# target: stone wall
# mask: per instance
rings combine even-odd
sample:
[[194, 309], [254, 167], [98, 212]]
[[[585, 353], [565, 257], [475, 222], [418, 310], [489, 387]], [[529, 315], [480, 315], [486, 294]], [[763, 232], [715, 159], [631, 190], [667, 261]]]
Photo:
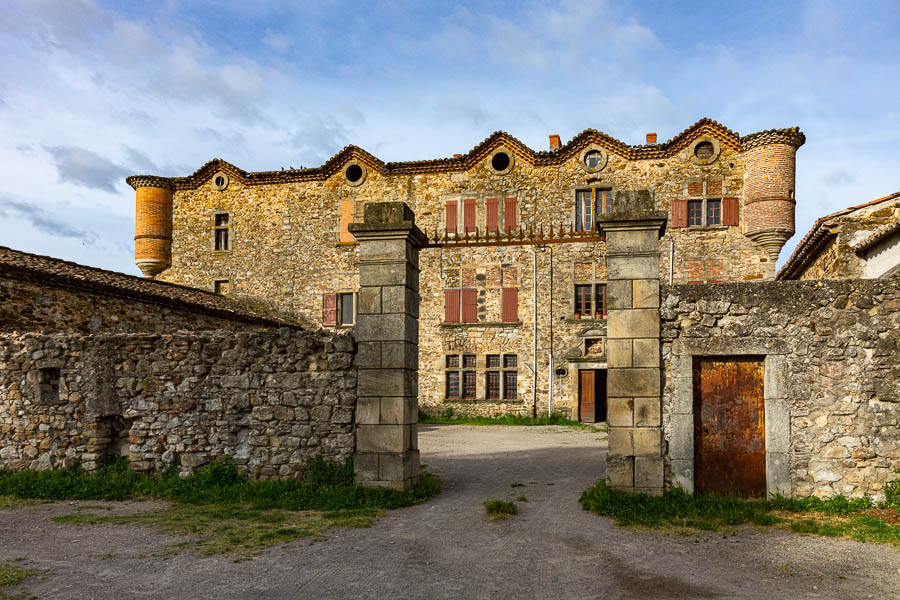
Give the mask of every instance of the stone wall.
[[322, 331], [308, 332], [285, 328], [258, 332], [181, 332], [169, 335], [131, 334], [76, 335], [11, 334], [0, 337], [0, 468], [25, 469], [59, 468], [77, 461], [90, 470], [105, 456], [127, 455], [134, 469], [153, 470], [174, 466], [184, 474], [203, 464], [227, 456], [255, 476], [291, 476], [302, 470], [307, 459], [316, 455], [339, 461], [353, 454], [355, 443], [354, 417], [357, 378], [353, 363], [355, 351], [352, 337]]
[[765, 357], [765, 418], [768, 491], [798, 496], [843, 494], [852, 497], [867, 496], [883, 500], [885, 483], [898, 477], [900, 466], [900, 280], [847, 280], [816, 282], [768, 282], [737, 284], [663, 286], [662, 293], [662, 351], [665, 368], [663, 405], [664, 429], [668, 444], [666, 483], [693, 489], [693, 429], [691, 367], [693, 356], [759, 355]]
[[[400, 173], [403, 163], [384, 164], [358, 149], [349, 149], [321, 169], [278, 173], [246, 173], [222, 161], [212, 161], [192, 177], [175, 180], [171, 267], [158, 276], [163, 280], [212, 290], [215, 281], [229, 281], [235, 296], [258, 296], [321, 324], [323, 294], [358, 292], [358, 249], [342, 226], [352, 217], [359, 223], [366, 203], [401, 200], [413, 208], [418, 226], [430, 235], [445, 228], [445, 202], [474, 198], [478, 230], [485, 231], [487, 197], [517, 197], [518, 221], [525, 229], [567, 230], [574, 224], [576, 190], [653, 190], [654, 208], [669, 212], [675, 200], [717, 196], [744, 199], [745, 159], [738, 137], [719, 126], [702, 125], [674, 143], [636, 149], [589, 131], [555, 154], [533, 153], [504, 134], [493, 136], [452, 169], [440, 160]], [[423, 248], [421, 255], [421, 349], [419, 405], [424, 412], [438, 414], [449, 408], [462, 413], [530, 413], [533, 394], [532, 375], [524, 365], [533, 363], [532, 337], [535, 317], [538, 321], [537, 394], [539, 411], [547, 411], [551, 377], [548, 372], [551, 353], [556, 367], [567, 367], [567, 375], [553, 376], [554, 409], [577, 415], [578, 368], [605, 368], [605, 357], [585, 354], [585, 340], [605, 337], [605, 319], [574, 319], [572, 286], [584, 263], [594, 263], [598, 282], [606, 278], [603, 242], [562, 242], [538, 253], [537, 302], [533, 302], [532, 255], [527, 245]], [[767, 251], [741, 233], [746, 229], [742, 208], [740, 225], [670, 228], [660, 243], [660, 277], [668, 281], [670, 257], [674, 255], [674, 282], [761, 279], [774, 270]], [[485, 401], [483, 364], [488, 354], [517, 354], [519, 392], [514, 402]], [[446, 354], [475, 353], [479, 365], [477, 397], [463, 402], [446, 400], [444, 377]], [[480, 301], [477, 324], [444, 327], [444, 289], [466, 284], [469, 272]], [[500, 291], [495, 275], [507, 266], [517, 270], [519, 321], [514, 324], [499, 324]], [[721, 142], [714, 160], [701, 164], [689, 155], [695, 141], [718, 136]], [[215, 250], [214, 227], [216, 213], [229, 214], [229, 248]], [[605, 165], [594, 173], [584, 168], [581, 155], [593, 147], [604, 152]], [[498, 149], [511, 153], [515, 164], [500, 173], [491, 168], [491, 154]], [[363, 181], [347, 182], [341, 167], [357, 163], [366, 169]]]

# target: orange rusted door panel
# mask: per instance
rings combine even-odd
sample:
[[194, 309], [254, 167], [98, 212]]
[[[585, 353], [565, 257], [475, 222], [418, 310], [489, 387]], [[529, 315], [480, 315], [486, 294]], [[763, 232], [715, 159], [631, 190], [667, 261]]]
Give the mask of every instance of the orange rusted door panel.
[[592, 370], [579, 370], [579, 390], [579, 420], [582, 422], [596, 422], [595, 405], [595, 372]]
[[756, 357], [718, 357], [713, 358], [695, 358], [693, 366], [694, 442], [695, 488], [698, 492], [747, 496], [765, 496], [766, 490], [763, 368], [763, 359]]

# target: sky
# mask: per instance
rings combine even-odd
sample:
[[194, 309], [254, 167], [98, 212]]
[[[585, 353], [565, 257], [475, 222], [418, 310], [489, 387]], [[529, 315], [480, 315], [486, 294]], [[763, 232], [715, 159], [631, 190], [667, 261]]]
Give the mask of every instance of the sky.
[[357, 144], [385, 161], [431, 159], [466, 152], [496, 130], [504, 130], [537, 151], [547, 148], [549, 134], [560, 134], [564, 143], [586, 128], [596, 128], [629, 144], [643, 144], [646, 132], [657, 132], [662, 143], [705, 116], [743, 135], [765, 129], [799, 126], [808, 139], [797, 155], [797, 233], [781, 252], [780, 266], [817, 217], [900, 190], [900, 0], [876, 2], [778, 2], [477, 1], [198, 1], [6, 0], [0, 20], [0, 245], [139, 275], [133, 263], [134, 191], [123, 181], [128, 174], [188, 175], [216, 156], [249, 171], [318, 166], [347, 144]]

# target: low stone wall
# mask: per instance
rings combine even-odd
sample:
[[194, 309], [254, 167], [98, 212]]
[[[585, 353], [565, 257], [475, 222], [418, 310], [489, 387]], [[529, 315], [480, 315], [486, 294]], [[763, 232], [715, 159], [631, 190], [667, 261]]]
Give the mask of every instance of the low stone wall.
[[171, 335], [129, 334], [82, 335], [60, 334], [0, 335], [0, 468], [25, 469], [57, 468], [79, 462], [90, 470], [105, 456], [126, 455], [136, 470], [159, 470], [174, 465], [183, 475], [206, 463], [227, 456], [255, 476], [290, 476], [302, 471], [308, 458], [319, 454], [330, 460], [343, 460], [354, 452], [357, 375], [353, 363], [355, 349], [351, 336], [286, 329], [237, 333], [221, 331], [181, 332]]
[[693, 430], [691, 364], [694, 356], [760, 355], [765, 357], [766, 447], [769, 490], [801, 497], [840, 494], [853, 497], [867, 496], [882, 500], [886, 483], [898, 477], [900, 466], [900, 279], [663, 286], [661, 316], [665, 384], [663, 402], [665, 436], [668, 443], [666, 483], [692, 487]]

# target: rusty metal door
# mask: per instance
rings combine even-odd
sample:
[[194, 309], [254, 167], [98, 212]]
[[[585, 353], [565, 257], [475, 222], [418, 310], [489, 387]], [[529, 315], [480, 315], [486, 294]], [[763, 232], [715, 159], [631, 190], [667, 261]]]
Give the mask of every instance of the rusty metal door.
[[579, 370], [579, 420], [582, 422], [587, 422], [591, 423], [596, 422], [595, 405], [595, 370]]
[[748, 496], [765, 496], [766, 488], [763, 368], [763, 359], [758, 357], [718, 357], [714, 358], [695, 358], [693, 363], [694, 457], [695, 488], [698, 492]]

